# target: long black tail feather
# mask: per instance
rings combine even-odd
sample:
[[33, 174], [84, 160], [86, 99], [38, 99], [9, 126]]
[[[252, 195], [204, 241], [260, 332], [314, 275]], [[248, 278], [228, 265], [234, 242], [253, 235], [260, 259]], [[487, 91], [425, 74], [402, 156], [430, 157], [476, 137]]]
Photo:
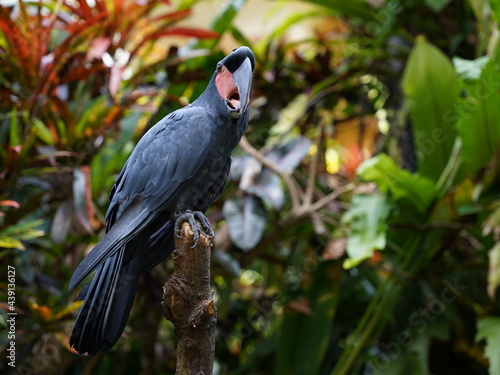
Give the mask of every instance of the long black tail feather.
[[[84, 302], [76, 320], [70, 340], [70, 346], [75, 348], [79, 353], [93, 355], [100, 351], [108, 351], [118, 341], [125, 327], [133, 302], [142, 265], [142, 259], [141, 252], [131, 251], [130, 247], [135, 244], [130, 243], [123, 247], [99, 266], [90, 285], [85, 291]], [[127, 252], [134, 253], [133, 257], [127, 257]]]
[[166, 258], [174, 250], [173, 233], [174, 222], [169, 220], [152, 235], [147, 243], [145, 252], [143, 237], [136, 238], [124, 245], [114, 254], [105, 260], [96, 270], [92, 281], [83, 287], [77, 298], [84, 301], [76, 320], [70, 340], [70, 346], [75, 348], [79, 353], [93, 355], [100, 351], [107, 351], [113, 347], [120, 337], [125, 327], [134, 299], [139, 277], [154, 267]]

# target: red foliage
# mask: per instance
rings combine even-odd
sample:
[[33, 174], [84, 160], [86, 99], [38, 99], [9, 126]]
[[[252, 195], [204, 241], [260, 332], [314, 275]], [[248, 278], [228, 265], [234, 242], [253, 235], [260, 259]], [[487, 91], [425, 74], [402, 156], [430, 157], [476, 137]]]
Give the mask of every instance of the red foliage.
[[[0, 7], [0, 62], [5, 76], [0, 78], [0, 106], [10, 110], [15, 106], [19, 111], [27, 111], [29, 120], [37, 117], [48, 127], [53, 135], [57, 135], [57, 142], [68, 143], [57, 122], [60, 118], [68, 129], [74, 129], [78, 118], [68, 107], [74, 93], [71, 87], [92, 80], [97, 88], [106, 84], [114, 104], [101, 127], [101, 132], [108, 126], [113, 126], [123, 114], [123, 110], [133, 104], [126, 100], [116, 100], [123, 80], [123, 73], [133, 58], [139, 55], [142, 48], [165, 36], [186, 36], [200, 38], [216, 37], [215, 33], [205, 30], [175, 27], [175, 23], [190, 15], [190, 10], [180, 10], [165, 12], [170, 1], [97, 0], [92, 8], [85, 0], [65, 1], [61, 2], [40, 2], [34, 7], [21, 2], [14, 8]], [[108, 54], [113, 60], [118, 52], [125, 52], [125, 61], [114, 61], [112, 65], [103, 63], [103, 55]], [[96, 90], [93, 97], [103, 94]]]

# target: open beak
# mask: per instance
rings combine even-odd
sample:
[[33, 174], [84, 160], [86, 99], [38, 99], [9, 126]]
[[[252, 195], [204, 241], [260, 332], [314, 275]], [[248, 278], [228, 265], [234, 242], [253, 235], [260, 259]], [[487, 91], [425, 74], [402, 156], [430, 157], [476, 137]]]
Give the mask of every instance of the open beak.
[[239, 118], [241, 114], [247, 110], [250, 102], [250, 96], [253, 73], [252, 65], [249, 58], [245, 58], [237, 69], [232, 73], [223, 65], [216, 78], [216, 85], [220, 95], [225, 101], [232, 118]]
[[237, 95], [239, 98], [239, 103], [237, 100], [234, 104], [234, 110], [239, 112], [237, 118], [241, 112], [245, 112], [250, 102], [250, 95], [252, 80], [253, 72], [251, 63], [249, 58], [245, 58], [245, 59], [237, 70], [233, 74], [233, 81], [236, 87], [237, 91]]

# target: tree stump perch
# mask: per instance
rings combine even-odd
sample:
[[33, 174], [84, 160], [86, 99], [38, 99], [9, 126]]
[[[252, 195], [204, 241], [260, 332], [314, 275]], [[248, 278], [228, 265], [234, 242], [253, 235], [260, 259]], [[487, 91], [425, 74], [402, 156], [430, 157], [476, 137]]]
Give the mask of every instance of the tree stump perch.
[[215, 346], [216, 308], [210, 283], [211, 238], [202, 231], [197, 245], [192, 248], [194, 234], [188, 222], [181, 223], [180, 238], [175, 237], [175, 249], [172, 254], [174, 265], [174, 272], [164, 286], [162, 306], [164, 311], [164, 315], [174, 326], [177, 345], [177, 354], [176, 375], [212, 375], [213, 369]]

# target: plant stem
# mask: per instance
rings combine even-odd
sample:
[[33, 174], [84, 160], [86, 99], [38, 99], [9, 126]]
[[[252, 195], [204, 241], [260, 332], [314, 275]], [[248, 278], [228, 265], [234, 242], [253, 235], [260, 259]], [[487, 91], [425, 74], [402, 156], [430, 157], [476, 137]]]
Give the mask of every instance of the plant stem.
[[[349, 344], [351, 348], [345, 349], [331, 375], [342, 375], [351, 373], [351, 369], [355, 361], [366, 346], [374, 337], [373, 333], [377, 327], [381, 329], [384, 325], [385, 314], [391, 311], [396, 303], [400, 294], [408, 282], [403, 281], [396, 274], [392, 274], [387, 279], [382, 282], [353, 334], [354, 338], [354, 342]], [[401, 260], [402, 270], [406, 271], [409, 267], [421, 243], [426, 235], [422, 233], [417, 233], [408, 237], [404, 248], [409, 250], [403, 254], [403, 259]]]

